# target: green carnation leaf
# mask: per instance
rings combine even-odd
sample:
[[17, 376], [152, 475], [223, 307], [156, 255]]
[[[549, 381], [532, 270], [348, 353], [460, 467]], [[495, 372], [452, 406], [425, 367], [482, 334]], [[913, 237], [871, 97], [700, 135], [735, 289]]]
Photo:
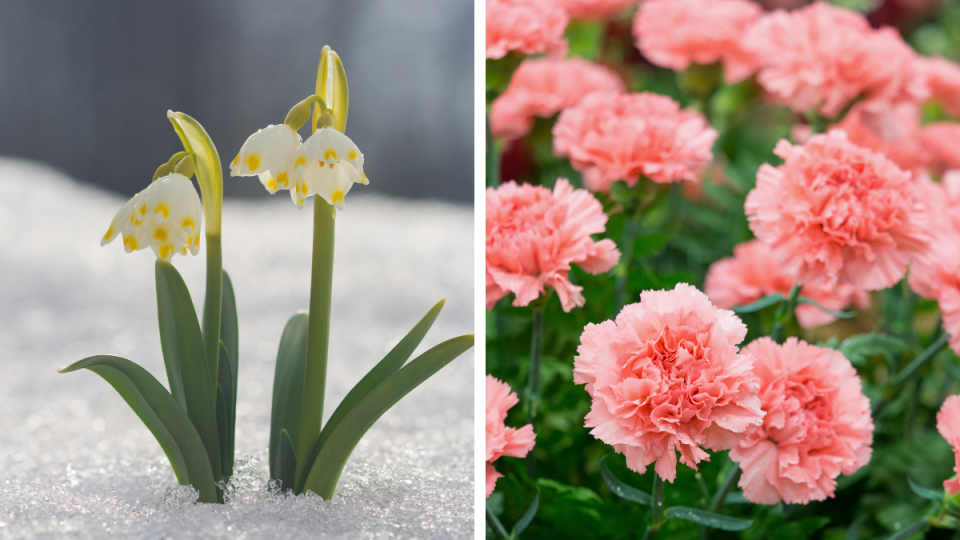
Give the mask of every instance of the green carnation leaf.
[[783, 302], [785, 299], [781, 294], [773, 294], [745, 306], [734, 307], [732, 311], [739, 315], [751, 313], [758, 311], [770, 306]]
[[920, 497], [926, 499], [937, 502], [942, 502], [945, 494], [941, 491], [932, 489], [921, 486], [908, 477], [907, 479], [910, 487], [913, 492]]
[[614, 476], [605, 463], [607, 456], [602, 456], [600, 464], [600, 472], [603, 480], [612, 493], [622, 498], [644, 505], [650, 505], [651, 499], [649, 494], [626, 484]]
[[753, 524], [753, 520], [748, 520], [736, 518], [698, 509], [680, 506], [669, 507], [665, 512], [666, 519], [678, 519], [690, 521], [707, 527], [730, 531], [741, 531], [747, 529]]

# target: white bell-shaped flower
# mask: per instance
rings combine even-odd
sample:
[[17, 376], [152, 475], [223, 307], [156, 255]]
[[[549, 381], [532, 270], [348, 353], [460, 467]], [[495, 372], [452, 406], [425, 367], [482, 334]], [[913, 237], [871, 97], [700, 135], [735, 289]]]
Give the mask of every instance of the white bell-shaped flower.
[[286, 124], [271, 125], [252, 134], [243, 145], [239, 153], [230, 166], [230, 176], [258, 176], [265, 188], [272, 194], [279, 190], [286, 189], [293, 191], [297, 184], [297, 174], [294, 164], [295, 154], [302, 140], [299, 134]]
[[354, 183], [369, 184], [363, 170], [363, 156], [356, 145], [346, 136], [332, 127], [326, 127], [318, 130], [300, 146], [296, 152], [295, 165], [300, 181], [296, 187], [296, 196], [294, 202], [301, 208], [307, 196], [317, 194], [339, 210], [344, 210], [344, 198]]
[[132, 198], [118, 211], [101, 241], [101, 246], [111, 242], [117, 235], [122, 235], [125, 251], [130, 252], [150, 247], [158, 257], [169, 261], [175, 253], [198, 255], [202, 217], [202, 209], [199, 197], [191, 181], [181, 174], [173, 173], [156, 180]]

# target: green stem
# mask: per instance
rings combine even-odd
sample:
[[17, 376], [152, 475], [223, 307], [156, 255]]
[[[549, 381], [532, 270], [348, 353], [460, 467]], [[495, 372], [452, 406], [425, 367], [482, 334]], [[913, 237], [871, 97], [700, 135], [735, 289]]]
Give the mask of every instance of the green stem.
[[656, 535], [656, 531], [652, 528], [653, 527], [648, 525], [642, 538], [644, 540], [654, 540], [654, 539]]
[[666, 521], [664, 504], [665, 492], [664, 482], [660, 477], [658, 473], [654, 472], [654, 478], [651, 493], [651, 521], [648, 529], [653, 529], [654, 534], [658, 531]]
[[[542, 401], [541, 372], [541, 364], [544, 335], [544, 318], [545, 304], [540, 302], [531, 305], [532, 311], [532, 331], [530, 361], [530, 370], [528, 376], [528, 384], [526, 393], [527, 399], [527, 410], [531, 424], [536, 432], [536, 420]], [[533, 451], [527, 454], [527, 469], [528, 475], [532, 480], [535, 476], [535, 460]]]
[[500, 177], [499, 166], [500, 156], [498, 155], [496, 143], [491, 131], [489, 119], [486, 122], [487, 165], [487, 178], [486, 183], [487, 187], [497, 187], [500, 183]]
[[775, 321], [770, 336], [776, 343], [781, 344], [785, 341], [785, 324], [794, 314], [797, 304], [801, 287], [798, 283], [794, 283], [789, 295], [785, 301], [780, 304], [775, 314]]
[[205, 352], [210, 371], [212, 384], [212, 398], [215, 402], [217, 394], [218, 369], [221, 317], [222, 287], [222, 275], [223, 277], [221, 242], [220, 235], [208, 235], [206, 236], [207, 244], [206, 287], [202, 323], [202, 331]]
[[633, 214], [627, 222], [625, 228], [621, 241], [623, 252], [620, 261], [615, 270], [616, 277], [615, 290], [616, 308], [615, 313], [619, 313], [625, 304], [627, 283], [629, 272], [630, 263], [632, 262], [636, 239], [639, 233], [641, 226], [641, 213], [638, 208]]
[[319, 434], [323, 415], [331, 306], [336, 210], [319, 196], [314, 196], [314, 220], [311, 288], [302, 401], [300, 430], [297, 452], [298, 459], [296, 475], [298, 479], [309, 471], [305, 471], [307, 460], [301, 458], [308, 456]]
[[740, 475], [741, 470], [736, 462], [733, 469], [729, 473], [715, 495], [709, 509], [710, 512], [719, 513], [723, 506], [726, 497], [732, 487], [736, 482]]

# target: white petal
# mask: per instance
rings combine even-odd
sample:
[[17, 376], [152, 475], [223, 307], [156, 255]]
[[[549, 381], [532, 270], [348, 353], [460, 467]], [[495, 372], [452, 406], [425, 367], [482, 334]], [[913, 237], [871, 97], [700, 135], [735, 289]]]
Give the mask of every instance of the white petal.
[[101, 246], [111, 242], [125, 229], [132, 215], [139, 203], [142, 196], [142, 192], [137, 194], [125, 203], [115, 215], [106, 233], [101, 240]]
[[245, 142], [237, 156], [231, 164], [231, 176], [253, 176], [277, 167], [281, 163], [287, 161], [300, 145], [301, 138], [291, 127], [284, 124], [271, 125], [252, 134]]

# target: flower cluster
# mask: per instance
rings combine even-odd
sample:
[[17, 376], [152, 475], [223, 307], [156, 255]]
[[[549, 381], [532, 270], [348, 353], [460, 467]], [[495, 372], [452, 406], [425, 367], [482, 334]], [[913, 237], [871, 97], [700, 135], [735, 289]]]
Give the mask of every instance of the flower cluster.
[[565, 311], [584, 304], [581, 288], [571, 283], [567, 275], [573, 263], [590, 273], [608, 272], [619, 260], [621, 254], [610, 239], [594, 241], [590, 235], [604, 232], [607, 219], [600, 204], [588, 191], [572, 188], [567, 180], [560, 178], [552, 191], [540, 186], [520, 185], [510, 181], [496, 189], [488, 188], [486, 198], [486, 301], [488, 310], [511, 291], [515, 294], [514, 305], [525, 306], [542, 294], [548, 286], [556, 290]]

